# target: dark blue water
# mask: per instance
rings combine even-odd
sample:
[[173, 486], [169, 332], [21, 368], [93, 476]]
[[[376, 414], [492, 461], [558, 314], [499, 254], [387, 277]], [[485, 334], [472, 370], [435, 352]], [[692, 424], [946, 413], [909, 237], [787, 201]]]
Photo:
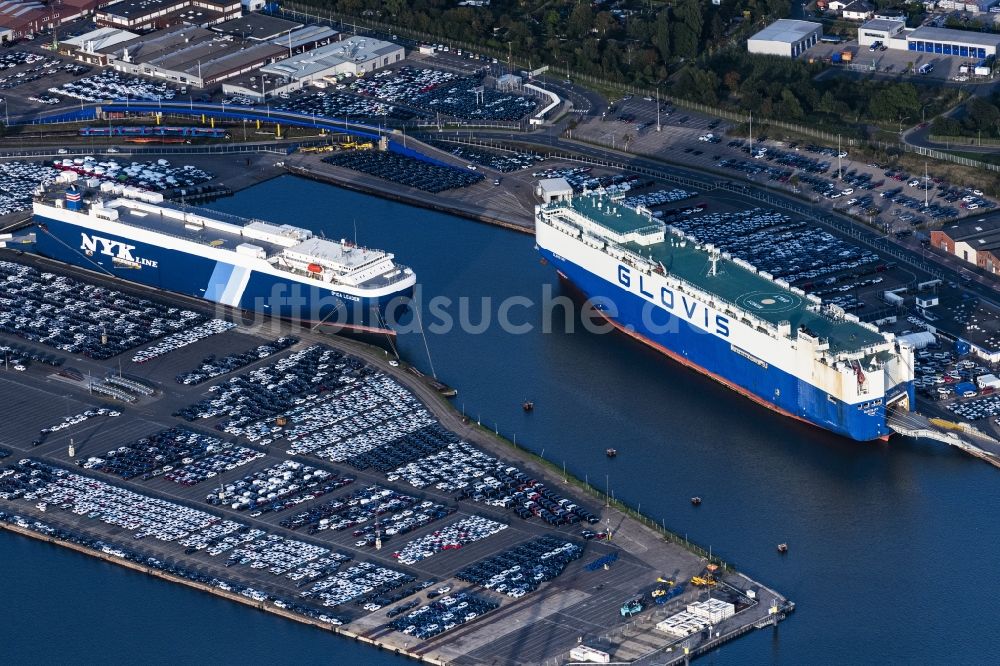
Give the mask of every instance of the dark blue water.
[[[993, 509], [1000, 498], [1000, 471], [938, 444], [902, 440], [862, 445], [777, 416], [618, 334], [598, 335], [582, 331], [512, 335], [493, 325], [478, 335], [454, 329], [426, 337], [437, 376], [460, 389], [455, 405], [601, 488], [606, 484], [618, 496], [787, 595], [799, 604], [796, 613], [776, 631], [758, 631], [705, 658], [703, 663], [847, 663], [1000, 662], [1000, 648], [993, 637], [995, 586], [988, 572], [1000, 544], [1000, 518]], [[222, 210], [321, 229], [330, 237], [353, 236], [355, 219], [360, 243], [392, 250], [418, 273], [424, 296], [472, 297], [469, 320], [481, 322], [481, 297], [491, 297], [493, 315], [504, 298], [521, 294], [540, 302], [545, 288], [562, 293], [551, 268], [540, 264], [531, 237], [287, 176], [215, 204]], [[321, 652], [331, 659], [388, 663], [388, 656], [203, 595], [19, 540], [13, 560], [25, 576], [60, 563], [68, 569], [59, 592], [34, 601], [38, 610], [8, 618], [17, 633], [55, 657], [97, 658], [98, 652], [49, 641], [53, 626], [37, 618], [75, 615], [89, 631], [158, 609], [157, 613], [199, 618], [190, 640], [178, 641], [174, 625], [149, 623], [140, 636], [103, 648], [122, 661], [134, 653], [129, 647], [151, 644], [162, 660], [188, 656], [192, 645], [210, 651], [220, 635], [238, 653], [241, 639], [267, 644], [253, 661], [284, 661], [291, 634], [304, 662]], [[403, 356], [430, 370], [420, 334], [399, 337]], [[75, 607], [108, 590], [113, 615], [77, 613]], [[538, 305], [513, 309], [511, 320], [540, 324]], [[520, 402], [533, 399], [536, 411], [525, 415]], [[782, 558], [774, 547], [788, 541], [791, 552]], [[608, 445], [620, 451], [613, 461], [604, 456]], [[705, 501], [696, 509], [687, 501], [695, 494]], [[235, 637], [246, 622], [256, 631]], [[34, 579], [49, 590], [50, 575]], [[145, 603], [155, 587], [158, 604]], [[0, 548], [7, 549], [14, 537], [4, 536]]]

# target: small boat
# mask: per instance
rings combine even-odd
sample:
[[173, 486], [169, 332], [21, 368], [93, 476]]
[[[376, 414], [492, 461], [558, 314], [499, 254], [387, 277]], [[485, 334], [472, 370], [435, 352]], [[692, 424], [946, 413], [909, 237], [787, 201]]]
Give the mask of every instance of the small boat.
[[784, 554], [788, 552], [788, 547], [787, 543], [782, 543], [778, 544], [777, 549], [779, 553]]
[[522, 403], [522, 407], [525, 412], [529, 412], [533, 411], [534, 407], [534, 403], [531, 401], [525, 401]]
[[702, 499], [700, 497], [696, 496], [692, 497], [690, 501], [691, 501], [692, 505], [697, 506], [701, 504], [702, 503]]
[[618, 451], [614, 448], [607, 448], [606, 451], [606, 455], [608, 458], [612, 458], [616, 457]]

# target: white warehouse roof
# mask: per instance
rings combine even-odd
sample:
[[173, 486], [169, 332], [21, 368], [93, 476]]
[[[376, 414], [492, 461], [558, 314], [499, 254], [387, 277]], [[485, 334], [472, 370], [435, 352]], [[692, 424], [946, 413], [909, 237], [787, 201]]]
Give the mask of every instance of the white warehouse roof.
[[996, 48], [1000, 47], [1000, 35], [988, 33], [942, 28], [920, 27], [907, 34], [907, 40], [942, 42], [982, 46]]
[[137, 38], [138, 34], [111, 27], [103, 27], [72, 38], [60, 40], [61, 43], [92, 52], [111, 47], [119, 43]]
[[791, 44], [801, 41], [817, 30], [822, 28], [822, 24], [814, 22], [788, 19], [779, 19], [751, 37], [750, 40], [783, 42]]

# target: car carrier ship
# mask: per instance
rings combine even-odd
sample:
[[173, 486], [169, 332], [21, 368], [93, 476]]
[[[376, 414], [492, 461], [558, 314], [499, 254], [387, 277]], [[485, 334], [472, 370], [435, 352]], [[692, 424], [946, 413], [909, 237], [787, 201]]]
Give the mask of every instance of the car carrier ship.
[[586, 193], [535, 207], [536, 244], [543, 257], [589, 298], [591, 303], [613, 326], [772, 410], [863, 442], [890, 436], [886, 412], [891, 408], [909, 410], [913, 402], [913, 347], [846, 312], [709, 245], [705, 245], [656, 219], [647, 208], [632, 209], [603, 194]]
[[305, 323], [329, 325], [355, 331], [392, 333], [387, 310], [405, 307], [417, 278], [410, 268], [395, 263], [392, 253], [361, 247], [345, 240], [335, 241], [316, 236], [309, 230], [166, 203], [161, 194], [109, 183], [85, 187], [64, 174], [54, 183], [38, 189], [33, 204], [36, 253], [86, 269], [160, 289], [202, 298], [215, 303]]

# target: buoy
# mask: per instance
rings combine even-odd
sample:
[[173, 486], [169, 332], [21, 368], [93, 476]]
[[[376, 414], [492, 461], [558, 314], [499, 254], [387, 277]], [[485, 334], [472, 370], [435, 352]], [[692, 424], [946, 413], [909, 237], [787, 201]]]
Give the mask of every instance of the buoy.
[[319, 265], [314, 263], [310, 263], [307, 267], [307, 272], [314, 273], [318, 274], [323, 272], [323, 267]]

